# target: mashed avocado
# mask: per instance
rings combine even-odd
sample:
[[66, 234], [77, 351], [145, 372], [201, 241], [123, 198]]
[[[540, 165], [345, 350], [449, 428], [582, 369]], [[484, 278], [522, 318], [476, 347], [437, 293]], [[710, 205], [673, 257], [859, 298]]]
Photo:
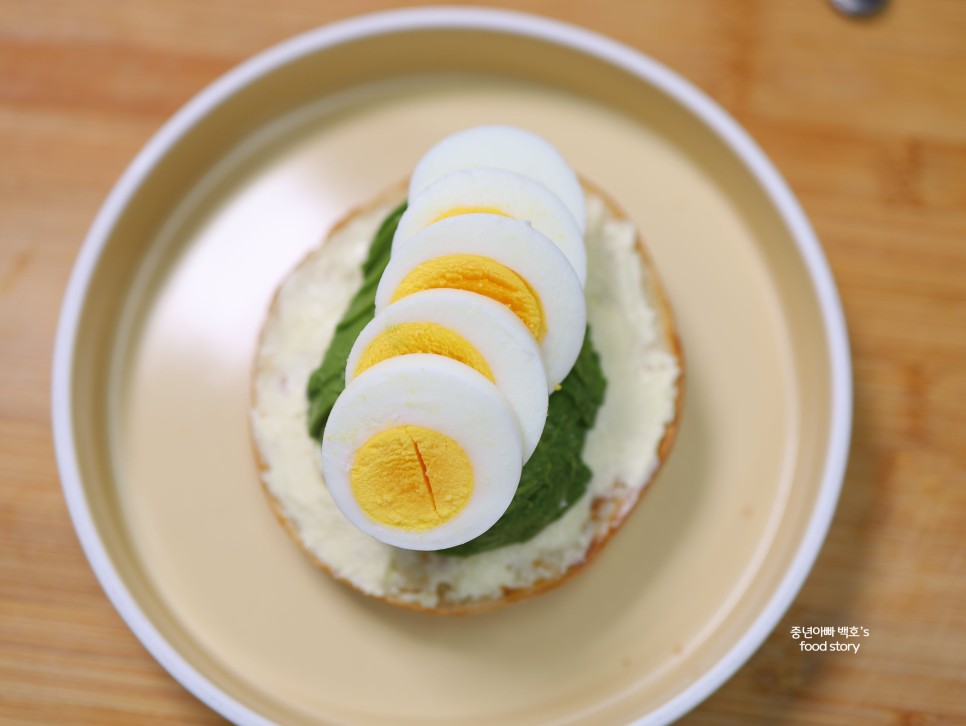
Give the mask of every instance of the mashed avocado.
[[[587, 432], [592, 428], [599, 408], [603, 401], [606, 384], [588, 329], [579, 357], [558, 391], [550, 397], [547, 421], [539, 444], [523, 469], [518, 489], [508, 509], [497, 523], [482, 535], [461, 545], [438, 552], [445, 555], [467, 556], [528, 540], [558, 518], [584, 494], [592, 473], [580, 457]], [[310, 377], [307, 389], [309, 404], [308, 424], [311, 436], [320, 441], [330, 411], [345, 385], [345, 369], [349, 353], [358, 335], [375, 314], [375, 291], [390, 257], [392, 239], [401, 216], [407, 207], [404, 203], [389, 215], [378, 230], [362, 268], [363, 283], [337, 326], [321, 364]]]

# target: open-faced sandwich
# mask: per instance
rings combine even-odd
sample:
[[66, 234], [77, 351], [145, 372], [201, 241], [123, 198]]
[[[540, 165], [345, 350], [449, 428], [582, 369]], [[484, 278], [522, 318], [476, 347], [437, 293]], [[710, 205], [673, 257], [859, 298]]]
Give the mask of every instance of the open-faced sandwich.
[[682, 396], [681, 356], [668, 305], [652, 265], [634, 226], [602, 192], [580, 180], [553, 146], [532, 133], [508, 126], [484, 126], [461, 131], [439, 142], [417, 163], [407, 190], [391, 190], [350, 215], [281, 283], [261, 333], [254, 370], [252, 430], [262, 481], [278, 519], [313, 561], [341, 582], [394, 605], [445, 614], [468, 614], [514, 602], [558, 585], [588, 563], [619, 528], [666, 457], [674, 437]]

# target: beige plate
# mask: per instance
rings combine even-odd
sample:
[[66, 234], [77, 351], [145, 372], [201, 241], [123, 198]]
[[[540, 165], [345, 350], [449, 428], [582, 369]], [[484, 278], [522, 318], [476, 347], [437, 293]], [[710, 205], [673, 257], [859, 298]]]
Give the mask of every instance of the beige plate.
[[[65, 301], [55, 363], [55, 434], [65, 491], [84, 548], [112, 600], [147, 647], [189, 689], [230, 718], [247, 722], [397, 724], [522, 724], [589, 720], [596, 724], [667, 721], [694, 705], [736, 669], [775, 625], [810, 568], [833, 511], [847, 448], [850, 398], [847, 346], [837, 298], [817, 243], [789, 191], [756, 146], [713, 104], [679, 78], [627, 48], [574, 28], [512, 13], [431, 9], [375, 16], [316, 31], [257, 57], [203, 92], [159, 133], [118, 184], [90, 232]], [[576, 169], [605, 188], [637, 221], [665, 279], [687, 355], [688, 393], [677, 445], [651, 493], [594, 567], [557, 591], [489, 615], [443, 620], [391, 608], [350, 593], [314, 568], [277, 524], [259, 486], [248, 438], [248, 385], [256, 335], [277, 282], [344, 212], [406, 176], [425, 148], [454, 129], [488, 122], [507, 122], [533, 129], [556, 143]]]

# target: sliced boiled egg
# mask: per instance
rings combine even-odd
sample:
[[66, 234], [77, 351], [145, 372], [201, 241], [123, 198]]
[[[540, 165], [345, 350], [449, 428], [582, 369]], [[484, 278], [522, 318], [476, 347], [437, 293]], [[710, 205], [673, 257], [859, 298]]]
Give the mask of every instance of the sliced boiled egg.
[[540, 350], [534, 338], [520, 320], [503, 305], [485, 296], [459, 289], [429, 289], [409, 295], [382, 309], [359, 335], [348, 357], [346, 381], [350, 382], [380, 361], [397, 356], [417, 353], [442, 355], [468, 365], [496, 384], [512, 407], [522, 429], [524, 462], [528, 459], [538, 444], [545, 425], [548, 407], [548, 387]]
[[436, 180], [409, 201], [408, 207], [399, 222], [393, 241], [394, 251], [420, 229], [443, 219], [468, 213], [490, 213], [526, 221], [556, 244], [566, 256], [583, 286], [586, 280], [587, 259], [584, 241], [573, 217], [559, 197], [541, 184], [523, 175], [502, 169], [480, 168], [453, 172]]
[[504, 125], [486, 125], [463, 130], [446, 137], [430, 149], [420, 160], [412, 173], [409, 189], [409, 199], [413, 200], [436, 180], [455, 171], [482, 167], [503, 169], [519, 173], [542, 184], [559, 197], [572, 215], [581, 234], [585, 232], [585, 200], [583, 191], [576, 175], [556, 148], [540, 136], [516, 127]]
[[461, 544], [485, 532], [503, 515], [518, 488], [523, 458], [518, 423], [507, 400], [492, 382], [470, 367], [441, 356], [416, 354], [395, 357], [376, 363], [351, 381], [337, 400], [327, 422], [321, 445], [321, 466], [325, 482], [337, 506], [352, 524], [386, 544], [416, 550], [436, 550]]
[[575, 362], [583, 342], [586, 322], [586, 305], [580, 282], [566, 257], [552, 241], [525, 222], [491, 214], [470, 213], [444, 219], [417, 232], [394, 252], [381, 278], [375, 297], [377, 314], [396, 301], [423, 290], [440, 288], [459, 289], [484, 295], [504, 305], [522, 321], [540, 346], [550, 391], [563, 380]]

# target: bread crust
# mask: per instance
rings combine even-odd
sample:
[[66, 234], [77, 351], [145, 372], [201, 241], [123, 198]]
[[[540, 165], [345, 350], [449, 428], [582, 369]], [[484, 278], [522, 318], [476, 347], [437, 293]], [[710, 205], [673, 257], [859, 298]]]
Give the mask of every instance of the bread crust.
[[[684, 401], [685, 379], [684, 358], [669, 301], [651, 257], [639, 233], [635, 229], [637, 253], [641, 263], [645, 290], [649, 301], [659, 313], [666, 350], [676, 358], [679, 373], [676, 382], [676, 396], [672, 421], [667, 424], [657, 449], [657, 461], [648, 478], [638, 486], [622, 487], [624, 494], [619, 506], [610, 508], [613, 513], [606, 521], [606, 528], [592, 539], [582, 559], [554, 578], [542, 579], [525, 588], [504, 588], [500, 596], [456, 602], [441, 599], [436, 606], [430, 607], [389, 595], [374, 595], [363, 591], [351, 581], [335, 574], [330, 566], [306, 547], [296, 525], [286, 513], [283, 505], [267, 486], [263, 474], [269, 469], [259, 450], [253, 428], [249, 426], [249, 434], [262, 488], [277, 519], [302, 552], [319, 568], [335, 580], [355, 591], [393, 606], [434, 615], [453, 616], [467, 616], [493, 610], [534, 597], [564, 584], [592, 563], [613, 537], [650, 488], [663, 466], [676, 438]], [[326, 240], [357, 217], [404, 199], [408, 184], [402, 181], [364, 204], [353, 209], [335, 224], [327, 235]], [[580, 179], [584, 188], [602, 199], [609, 213], [617, 220], [627, 220], [627, 215], [607, 193], [585, 178]], [[262, 348], [266, 325], [275, 313], [283, 280], [275, 291], [259, 336], [255, 354]], [[591, 516], [603, 523], [600, 504], [605, 500], [600, 497], [591, 503]], [[255, 400], [255, 374], [249, 388], [253, 407]], [[312, 255], [311, 250], [289, 274], [293, 273]]]

